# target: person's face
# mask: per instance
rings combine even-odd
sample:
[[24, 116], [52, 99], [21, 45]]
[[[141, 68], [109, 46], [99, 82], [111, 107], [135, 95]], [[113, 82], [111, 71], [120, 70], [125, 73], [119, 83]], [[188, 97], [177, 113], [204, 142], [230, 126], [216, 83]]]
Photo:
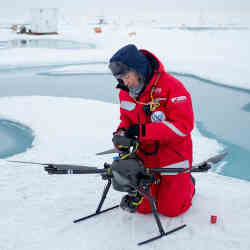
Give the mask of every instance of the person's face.
[[129, 72], [124, 75], [119, 78], [124, 82], [124, 83], [127, 87], [132, 88], [137, 88], [139, 84], [139, 77], [137, 73], [135, 72]]

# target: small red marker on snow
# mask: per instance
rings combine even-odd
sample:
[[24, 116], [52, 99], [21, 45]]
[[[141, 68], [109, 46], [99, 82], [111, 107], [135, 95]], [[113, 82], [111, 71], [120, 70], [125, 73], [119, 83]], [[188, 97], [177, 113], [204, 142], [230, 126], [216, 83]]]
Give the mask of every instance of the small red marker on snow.
[[211, 224], [216, 224], [217, 220], [217, 216], [213, 215], [211, 215], [210, 220]]

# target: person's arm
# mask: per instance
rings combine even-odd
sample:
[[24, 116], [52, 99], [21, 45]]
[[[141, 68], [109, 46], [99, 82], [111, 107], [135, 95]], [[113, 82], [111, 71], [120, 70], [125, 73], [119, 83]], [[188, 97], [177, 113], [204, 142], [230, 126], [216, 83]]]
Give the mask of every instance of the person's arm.
[[119, 94], [120, 106], [120, 123], [116, 131], [117, 132], [121, 132], [122, 130], [124, 131], [128, 129], [132, 123], [131, 122], [128, 117], [126, 113], [127, 113], [130, 108], [134, 108], [125, 105], [129, 105], [124, 98], [124, 94], [121, 90]]

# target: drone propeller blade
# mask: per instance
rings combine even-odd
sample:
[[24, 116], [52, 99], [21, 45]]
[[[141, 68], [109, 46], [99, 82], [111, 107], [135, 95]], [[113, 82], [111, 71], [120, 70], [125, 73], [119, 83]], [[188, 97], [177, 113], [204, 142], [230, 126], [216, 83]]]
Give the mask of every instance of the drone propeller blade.
[[6, 160], [6, 162], [17, 163], [30, 164], [37, 165], [41, 165], [45, 166], [46, 165], [50, 165], [47, 163], [40, 163], [36, 162], [22, 161], [8, 160]]
[[89, 170], [93, 169], [97, 169], [96, 167], [92, 167], [80, 165], [65, 164], [43, 163], [34, 162], [24, 161], [15, 161], [10, 160], [6, 162], [17, 163], [21, 163], [29, 165], [30, 164], [34, 165], [38, 165], [47, 166], [52, 165], [57, 168], [60, 169], [85, 169], [86, 171]]
[[115, 149], [109, 149], [111, 150], [107, 150], [99, 153], [96, 153], [96, 155], [102, 155], [115, 153], [119, 153], [119, 150]]
[[212, 157], [201, 163], [199, 163], [196, 165], [194, 166], [199, 166], [205, 164], [205, 163], [210, 164], [216, 164], [222, 160], [223, 158], [229, 153], [225, 152], [223, 153], [222, 153]]
[[51, 174], [73, 173], [88, 174], [104, 173], [107, 170], [101, 169], [96, 168], [98, 167], [92, 167], [80, 165], [62, 164], [47, 163], [43, 163], [24, 161], [8, 161], [6, 162], [16, 163], [20, 163], [29, 165], [29, 164], [45, 166], [44, 170]]

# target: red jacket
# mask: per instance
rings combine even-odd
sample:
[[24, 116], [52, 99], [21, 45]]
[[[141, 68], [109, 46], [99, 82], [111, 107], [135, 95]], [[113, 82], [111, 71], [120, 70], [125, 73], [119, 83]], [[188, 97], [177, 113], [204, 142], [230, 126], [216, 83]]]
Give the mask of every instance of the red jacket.
[[[119, 96], [120, 100], [120, 115], [121, 122], [118, 128], [127, 128], [133, 124], [145, 124], [145, 133], [139, 135], [140, 146], [138, 150], [138, 156], [143, 160], [146, 167], [154, 168], [165, 167], [187, 167], [192, 165], [192, 147], [191, 132], [194, 126], [194, 118], [191, 97], [189, 93], [180, 81], [164, 71], [164, 67], [157, 57], [148, 51], [144, 50], [139, 50], [148, 57], [152, 57], [158, 62], [159, 68], [155, 69], [153, 77], [137, 100], [133, 99], [126, 90], [120, 90]], [[152, 101], [161, 104], [151, 114], [147, 115], [143, 109], [144, 104], [152, 103]]]

